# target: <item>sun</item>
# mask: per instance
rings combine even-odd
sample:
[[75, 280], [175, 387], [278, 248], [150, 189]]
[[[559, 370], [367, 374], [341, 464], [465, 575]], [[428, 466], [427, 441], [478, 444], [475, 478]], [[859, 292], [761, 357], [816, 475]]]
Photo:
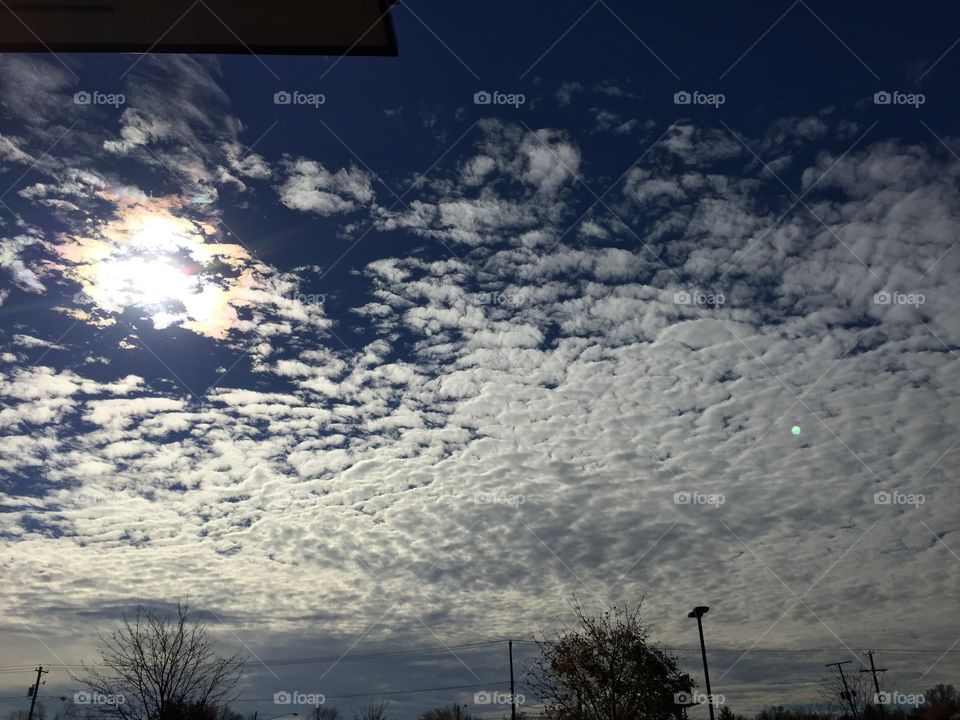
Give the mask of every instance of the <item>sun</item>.
[[118, 314], [134, 309], [150, 320], [156, 329], [176, 326], [222, 340], [238, 322], [237, 307], [242, 305], [251, 283], [252, 261], [246, 250], [237, 245], [210, 241], [216, 233], [212, 225], [188, 217], [178, 200], [111, 197], [117, 204], [117, 214], [95, 225], [95, 232], [64, 238], [58, 248], [64, 273], [80, 285], [81, 291], [74, 297], [74, 307], [66, 310], [92, 324], [113, 325]]
[[199, 291], [197, 278], [189, 273], [189, 267], [179, 265], [169, 257], [135, 256], [123, 257], [102, 263], [98, 266], [94, 282], [101, 296], [107, 303], [116, 307], [168, 305], [174, 303], [186, 306], [191, 297]]
[[137, 205], [102, 227], [100, 238], [80, 242], [85, 249], [81, 254], [84, 291], [101, 306], [116, 311], [133, 306], [145, 307], [175, 305], [185, 306], [199, 290], [199, 279], [194, 271], [197, 265], [192, 256], [205, 242], [195, 223], [166, 211], [149, 211]]

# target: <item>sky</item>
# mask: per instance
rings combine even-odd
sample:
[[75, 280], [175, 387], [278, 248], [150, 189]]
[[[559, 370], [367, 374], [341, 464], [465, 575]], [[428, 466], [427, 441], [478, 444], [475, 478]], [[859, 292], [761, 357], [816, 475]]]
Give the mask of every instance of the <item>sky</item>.
[[888, 688], [907, 693], [958, 680], [960, 360], [960, 143], [955, 80], [960, 69], [960, 11], [945, 3], [873, 3], [866, 9], [811, 0], [763, 3], [411, 3], [394, 7], [398, 58], [0, 54], [0, 568], [5, 588], [0, 617], [0, 712], [23, 708], [36, 664], [52, 668], [42, 693], [68, 696], [79, 688], [65, 670], [96, 659], [97, 637], [138, 604], [168, 608], [185, 599], [207, 620], [224, 653], [243, 650], [248, 660], [235, 709], [279, 715], [275, 692], [319, 693], [342, 709], [385, 698], [398, 719], [453, 701], [484, 717], [503, 717], [504, 706], [477, 704], [474, 693], [507, 691], [507, 639], [514, 639], [517, 676], [534, 652], [530, 636], [567, 618], [573, 596], [593, 610], [641, 600], [654, 635], [704, 687], [692, 606], [710, 605], [704, 624], [713, 688], [736, 712], [820, 700], [826, 663], [850, 659], [855, 672], [874, 648]]

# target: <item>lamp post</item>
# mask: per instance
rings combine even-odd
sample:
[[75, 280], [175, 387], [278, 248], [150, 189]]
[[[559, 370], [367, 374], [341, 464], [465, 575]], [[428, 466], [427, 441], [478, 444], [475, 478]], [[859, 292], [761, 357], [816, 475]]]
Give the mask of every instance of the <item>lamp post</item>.
[[706, 653], [702, 625], [702, 617], [709, 611], [709, 607], [705, 606], [696, 606], [688, 615], [689, 618], [696, 618], [698, 625], [700, 643], [702, 655], [706, 688], [707, 693], [709, 714], [710, 720], [714, 720], [714, 709], [713, 696], [711, 691]]

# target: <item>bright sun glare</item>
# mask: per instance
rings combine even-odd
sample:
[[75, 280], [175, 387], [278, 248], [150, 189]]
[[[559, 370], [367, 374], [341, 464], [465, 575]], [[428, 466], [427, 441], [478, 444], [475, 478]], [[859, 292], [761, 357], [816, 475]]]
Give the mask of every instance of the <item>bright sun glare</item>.
[[231, 267], [247, 258], [241, 247], [208, 242], [209, 228], [173, 214], [165, 207], [146, 208], [141, 204], [134, 204], [116, 219], [103, 225], [98, 237], [77, 239], [71, 244], [64, 244], [63, 256], [73, 262], [86, 302], [108, 313], [118, 313], [129, 308], [139, 308], [150, 318], [157, 329], [177, 325], [215, 337], [222, 337], [238, 318], [232, 304], [244, 281], [243, 277], [224, 276], [221, 270], [224, 262]]
[[132, 305], [155, 305], [176, 301], [185, 305], [197, 290], [196, 278], [186, 273], [184, 268], [177, 266], [170, 258], [158, 258], [146, 256], [134, 256], [103, 263], [98, 269], [96, 284], [112, 304], [124, 307]]

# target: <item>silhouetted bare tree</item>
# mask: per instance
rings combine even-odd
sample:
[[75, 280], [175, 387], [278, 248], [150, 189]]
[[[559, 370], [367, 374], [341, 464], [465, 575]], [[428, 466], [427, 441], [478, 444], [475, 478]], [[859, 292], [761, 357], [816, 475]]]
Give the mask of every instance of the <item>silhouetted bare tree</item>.
[[125, 720], [216, 720], [221, 705], [229, 701], [240, 677], [242, 662], [239, 652], [228, 658], [218, 656], [206, 628], [198, 619], [188, 620], [188, 606], [178, 603], [176, 616], [139, 606], [133, 619], [123, 615], [123, 622], [107, 636], [101, 635], [100, 659], [95, 667], [84, 666], [83, 675], [71, 677], [85, 685], [93, 696], [111, 701], [97, 706], [101, 714]]
[[[873, 703], [875, 693], [873, 687], [873, 682], [869, 675], [855, 671], [845, 671], [846, 682], [853, 704], [861, 718]], [[822, 680], [822, 696], [829, 709], [842, 717], [851, 715], [850, 704], [847, 699], [847, 692], [839, 674], [831, 674]]]
[[420, 720], [475, 720], [474, 716], [469, 713], [466, 709], [456, 704], [432, 709], [425, 712], [420, 716]]
[[309, 712], [309, 720], [342, 720], [342, 714], [339, 709], [334, 706], [318, 706]]
[[951, 685], [939, 684], [923, 692], [925, 702], [921, 709], [920, 715], [926, 720], [950, 720], [960, 714], [960, 693]]
[[798, 705], [789, 707], [779, 706], [772, 706], [762, 709], [756, 716], [756, 720], [836, 720], [836, 715], [820, 707]]
[[355, 711], [354, 716], [354, 720], [386, 720], [389, 716], [387, 712], [387, 702], [383, 702], [376, 704], [370, 704], [362, 706]]

